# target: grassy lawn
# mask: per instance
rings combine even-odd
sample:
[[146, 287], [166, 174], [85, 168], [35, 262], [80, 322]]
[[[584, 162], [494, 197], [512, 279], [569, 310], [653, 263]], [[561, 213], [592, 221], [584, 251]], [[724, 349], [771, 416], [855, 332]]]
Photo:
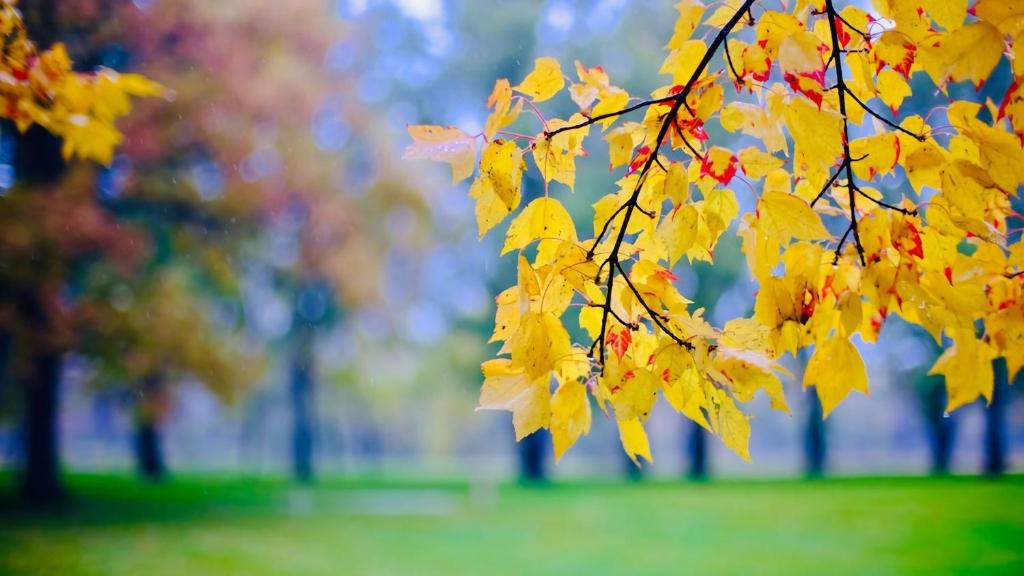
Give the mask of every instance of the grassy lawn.
[[180, 478], [161, 486], [143, 486], [128, 478], [77, 476], [71, 480], [77, 498], [69, 511], [43, 515], [19, 511], [7, 502], [0, 510], [0, 574], [95, 575], [330, 575], [711, 574], [1024, 574], [1024, 477], [992, 481], [972, 478], [835, 480], [819, 482], [727, 482], [703, 484], [568, 484], [539, 488], [508, 487], [480, 488], [458, 483], [425, 485], [378, 482], [326, 482], [307, 490], [268, 480]]

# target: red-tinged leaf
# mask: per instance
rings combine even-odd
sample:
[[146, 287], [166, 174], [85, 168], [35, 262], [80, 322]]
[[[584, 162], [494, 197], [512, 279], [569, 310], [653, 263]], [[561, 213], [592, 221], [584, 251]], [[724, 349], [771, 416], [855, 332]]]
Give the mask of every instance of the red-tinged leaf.
[[726, 186], [732, 179], [736, 172], [737, 157], [728, 150], [720, 147], [715, 147], [708, 151], [703, 158], [701, 166], [701, 177], [706, 176], [710, 177]]
[[608, 345], [621, 361], [632, 341], [631, 331], [627, 328], [623, 327], [618, 329], [613, 329], [608, 332], [606, 339]]

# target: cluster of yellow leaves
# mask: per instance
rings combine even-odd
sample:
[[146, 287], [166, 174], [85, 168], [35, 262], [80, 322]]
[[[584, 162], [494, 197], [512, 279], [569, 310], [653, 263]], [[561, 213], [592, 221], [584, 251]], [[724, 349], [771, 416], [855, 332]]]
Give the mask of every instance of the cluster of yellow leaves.
[[[779, 359], [813, 347], [802, 385], [815, 387], [827, 417], [851, 391], [868, 392], [867, 367], [852, 339], [874, 342], [890, 314], [925, 328], [939, 343], [952, 343], [931, 370], [946, 377], [950, 410], [992, 393], [992, 359], [1006, 357], [1012, 378], [1024, 365], [1024, 250], [1020, 245], [1021, 215], [1010, 207], [1024, 181], [1024, 55], [1013, 52], [1024, 29], [1024, 4], [989, 0], [873, 0], [873, 13], [851, 4], [838, 9], [831, 0], [794, 0], [749, 14], [750, 0], [731, 0], [708, 7], [699, 0], [683, 0], [661, 72], [671, 79], [645, 100], [633, 99], [601, 69], [575, 65], [577, 81], [568, 80], [555, 60], [541, 57], [520, 85], [499, 79], [487, 104], [491, 110], [484, 133], [475, 138], [451, 127], [410, 126], [414, 143], [406, 156], [450, 162], [456, 181], [476, 175], [471, 187], [481, 236], [512, 215], [502, 254], [518, 250], [518, 282], [499, 295], [493, 341], [502, 343], [498, 358], [485, 363], [480, 408], [512, 411], [517, 439], [543, 428], [551, 429], [557, 458], [591, 427], [591, 399], [617, 422], [624, 451], [635, 461], [652, 458], [644, 426], [658, 397], [719, 437], [742, 458], [749, 458], [750, 421], [739, 407], [762, 391], [776, 410], [787, 411]], [[682, 261], [713, 261], [717, 241], [735, 225], [758, 291], [751, 315], [713, 328], [679, 291], [673, 269]], [[572, 189], [590, 129], [600, 128], [613, 170], [624, 168], [615, 190], [594, 202], [593, 236], [580, 238], [573, 216], [549, 192], [555, 182]], [[981, 86], [1006, 59], [1015, 77], [1003, 103], [955, 101], [927, 116], [899, 117], [916, 73], [943, 92], [959, 81]], [[504, 129], [523, 124], [522, 110], [559, 95], [566, 83], [579, 112], [564, 120], [525, 115], [542, 125], [539, 134]], [[545, 196], [523, 205], [522, 182], [529, 158], [545, 184]], [[746, 136], [747, 147], [736, 150], [708, 144], [708, 125]], [[741, 216], [734, 180], [754, 192], [754, 210]], [[906, 191], [894, 203], [869, 183]], [[572, 342], [568, 325], [575, 320], [590, 342]], [[724, 51], [718, 71], [705, 55]]]
[[0, 0], [0, 34], [5, 39], [3, 57], [0, 61], [0, 117], [10, 119], [22, 133], [33, 125], [38, 125], [63, 139], [62, 153], [66, 160], [74, 156], [108, 164], [112, 159], [113, 151], [123, 138], [114, 123], [131, 110], [131, 97], [150, 97], [164, 94], [166, 89], [138, 74], [122, 74], [103, 68], [88, 74], [74, 72], [65, 47], [59, 43], [40, 53], [28, 36], [15, 0]]

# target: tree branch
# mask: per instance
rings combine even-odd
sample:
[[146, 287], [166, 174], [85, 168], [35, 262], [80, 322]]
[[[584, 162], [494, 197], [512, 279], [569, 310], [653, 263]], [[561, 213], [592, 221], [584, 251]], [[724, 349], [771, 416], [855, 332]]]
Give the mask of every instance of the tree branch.
[[849, 120], [847, 112], [846, 95], [851, 95], [846, 85], [843, 72], [842, 59], [840, 55], [841, 47], [838, 37], [838, 14], [835, 9], [832, 0], [826, 0], [826, 11], [829, 23], [832, 48], [830, 60], [834, 64], [840, 112], [843, 118], [843, 128], [842, 141], [850, 210], [850, 227], [844, 235], [835, 251], [834, 263], [838, 263], [845, 240], [852, 230], [856, 247], [862, 266], [866, 266], [863, 246], [860, 240], [856, 204], [856, 191], [849, 144]]
[[893, 129], [912, 137], [921, 142], [925, 141], [925, 136], [914, 133], [904, 128], [885, 118], [871, 108], [861, 100], [843, 83], [841, 90], [840, 97], [843, 98], [843, 92], [849, 96], [863, 108], [865, 112], [879, 120], [884, 124]]
[[[575, 125], [567, 126], [544, 134], [549, 138], [559, 133], [588, 126], [601, 120], [622, 115], [654, 104], [671, 102], [672, 106], [664, 117], [649, 157], [644, 163], [635, 187], [630, 197], [605, 224], [589, 254], [591, 255], [610, 226], [610, 222], [624, 209], [624, 215], [608, 258], [600, 267], [609, 266], [609, 276], [606, 286], [606, 296], [602, 312], [601, 332], [596, 343], [600, 350], [598, 361], [604, 366], [608, 317], [613, 314], [611, 310], [616, 268], [618, 270], [651, 318], [654, 324], [680, 345], [692, 349], [692, 345], [676, 334], [662, 322], [663, 315], [654, 311], [631, 283], [619, 260], [619, 252], [624, 241], [633, 212], [641, 210], [638, 204], [639, 196], [648, 174], [656, 160], [670, 128], [675, 124], [679, 112], [697, 81], [705, 71], [718, 50], [725, 42], [729, 34], [749, 10], [755, 0], [744, 0], [744, 2], [716, 35], [690, 77], [679, 92], [669, 97], [645, 101], [619, 111], [597, 116]], [[588, 353], [593, 357], [594, 345]]]

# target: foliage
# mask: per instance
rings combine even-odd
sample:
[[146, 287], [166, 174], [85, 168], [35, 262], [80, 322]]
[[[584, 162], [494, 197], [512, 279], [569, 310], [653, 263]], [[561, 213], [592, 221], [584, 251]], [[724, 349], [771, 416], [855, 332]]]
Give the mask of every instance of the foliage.
[[60, 43], [40, 52], [29, 37], [15, 0], [1, 0], [0, 5], [0, 34], [4, 39], [3, 57], [0, 61], [0, 117], [12, 120], [22, 133], [35, 123], [63, 139], [62, 153], [65, 159], [75, 156], [107, 164], [111, 162], [114, 150], [124, 138], [114, 123], [131, 110], [131, 97], [150, 97], [166, 94], [162, 86], [138, 74], [121, 74], [107, 68], [100, 68], [90, 73], [73, 72], [71, 60], [64, 45]]
[[[565, 77], [557, 61], [542, 57], [518, 86], [499, 79], [487, 103], [491, 111], [483, 132], [474, 136], [452, 127], [411, 126], [407, 157], [449, 162], [455, 181], [477, 174], [470, 188], [481, 236], [507, 217], [513, 217], [502, 252], [518, 252], [518, 283], [498, 296], [494, 341], [503, 342], [499, 358], [485, 362], [481, 408], [511, 410], [518, 439], [543, 427], [552, 429], [557, 458], [590, 428], [590, 396], [614, 414], [626, 453], [651, 459], [644, 425], [659, 394], [675, 409], [717, 435], [742, 458], [749, 458], [750, 421], [739, 407], [762, 391], [776, 410], [788, 411], [777, 361], [783, 354], [814, 346], [803, 384], [815, 387], [827, 415], [853, 390], [868, 393], [867, 370], [852, 337], [874, 343], [890, 314], [925, 328], [946, 350], [931, 372], [945, 375], [950, 410], [992, 394], [992, 358], [1005, 356], [1014, 374], [1024, 365], [1024, 250], [1020, 243], [1020, 214], [1010, 207], [1024, 178], [1023, 6], [994, 0], [874, 0], [872, 12], [830, 0], [795, 0], [777, 5], [751, 0], [731, 0], [709, 7], [697, 0], [683, 0], [660, 72], [672, 78], [645, 98], [631, 97], [600, 68], [575, 63], [575, 80]], [[752, 316], [712, 327], [672, 283], [680, 260], [713, 262], [716, 243], [736, 223], [750, 270], [760, 285]], [[618, 190], [594, 202], [593, 237], [585, 237], [555, 195], [558, 183], [572, 191], [587, 135], [598, 129], [607, 143]], [[962, 82], [980, 89], [1005, 61], [1014, 78], [1000, 105], [964, 93]], [[906, 98], [935, 90], [951, 100], [924, 116], [899, 113]], [[547, 118], [537, 105], [565, 92], [579, 110], [567, 119]], [[544, 196], [523, 204], [522, 176], [530, 169], [527, 156], [545, 183]], [[709, 127], [743, 135], [744, 148], [727, 148], [709, 142]], [[564, 322], [576, 319], [591, 342], [573, 342]], [[755, 209], [742, 215], [736, 185], [749, 189]], [[531, 137], [530, 118], [541, 126]]]

